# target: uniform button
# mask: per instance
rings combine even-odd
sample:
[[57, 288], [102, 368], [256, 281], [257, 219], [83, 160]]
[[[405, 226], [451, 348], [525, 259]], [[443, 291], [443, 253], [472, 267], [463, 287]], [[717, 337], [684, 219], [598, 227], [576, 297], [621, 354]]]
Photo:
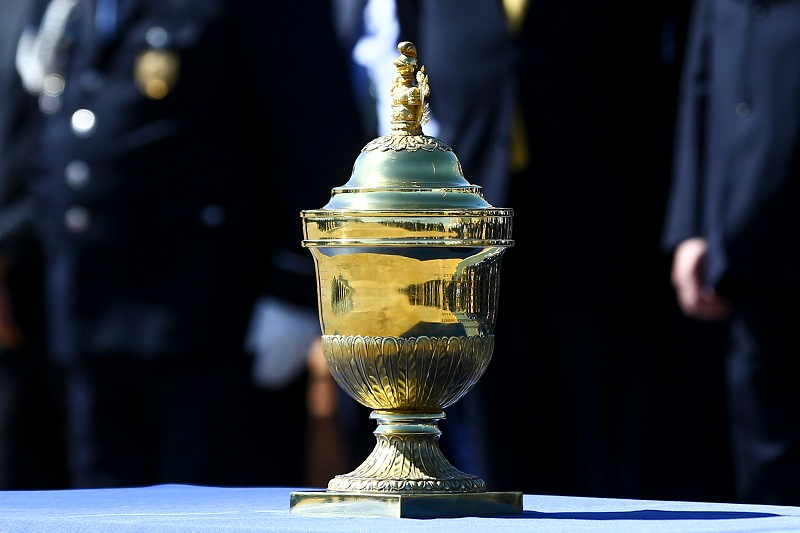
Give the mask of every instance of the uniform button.
[[90, 216], [88, 210], [81, 206], [73, 206], [66, 209], [64, 217], [65, 225], [70, 232], [76, 234], [84, 232], [88, 229], [90, 222]]
[[74, 133], [79, 137], [85, 138], [91, 136], [95, 130], [96, 120], [94, 113], [92, 111], [85, 109], [79, 109], [72, 114], [71, 121], [71, 126]]
[[65, 168], [65, 178], [68, 185], [72, 188], [77, 190], [82, 189], [89, 183], [91, 176], [91, 171], [89, 166], [85, 161], [76, 159], [68, 163]]
[[164, 48], [168, 45], [170, 37], [168, 32], [163, 27], [157, 26], [153, 26], [146, 31], [145, 36], [146, 41], [150, 47], [159, 49]]
[[225, 211], [221, 206], [212, 204], [204, 207], [200, 213], [200, 220], [205, 226], [212, 227], [220, 226], [224, 221], [226, 217]]
[[42, 91], [39, 97], [39, 107], [42, 112], [46, 114], [53, 114], [59, 111], [61, 107], [61, 98], [65, 85], [65, 81], [62, 76], [55, 74], [50, 74], [43, 79]]
[[44, 79], [42, 87], [42, 90], [45, 94], [57, 97], [61, 95], [65, 87], [65, 80], [60, 74], [49, 74]]
[[46, 114], [55, 114], [60, 110], [61, 106], [61, 97], [59, 96], [50, 95], [46, 93], [41, 93], [38, 100], [38, 104], [41, 111]]
[[736, 112], [737, 116], [741, 118], [745, 118], [749, 116], [751, 109], [749, 104], [745, 102], [742, 102], [736, 105]]
[[751, 9], [752, 15], [756, 20], [760, 20], [765, 18], [767, 14], [767, 9], [765, 3], [758, 2], [753, 5]]

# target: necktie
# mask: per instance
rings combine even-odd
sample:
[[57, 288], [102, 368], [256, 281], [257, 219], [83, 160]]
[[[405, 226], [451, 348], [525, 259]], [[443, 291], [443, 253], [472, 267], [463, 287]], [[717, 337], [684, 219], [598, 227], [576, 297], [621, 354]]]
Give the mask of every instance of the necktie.
[[105, 42], [110, 40], [115, 36], [117, 29], [117, 20], [118, 0], [96, 0], [94, 23], [95, 31], [95, 37], [98, 41]]
[[[529, 159], [529, 154], [527, 144], [527, 138], [523, 112], [519, 103], [517, 103], [512, 126], [510, 166], [512, 172], [519, 172], [528, 166]], [[521, 30], [530, 0], [503, 0], [503, 4], [506, 14], [509, 30], [513, 38], [516, 37]]]

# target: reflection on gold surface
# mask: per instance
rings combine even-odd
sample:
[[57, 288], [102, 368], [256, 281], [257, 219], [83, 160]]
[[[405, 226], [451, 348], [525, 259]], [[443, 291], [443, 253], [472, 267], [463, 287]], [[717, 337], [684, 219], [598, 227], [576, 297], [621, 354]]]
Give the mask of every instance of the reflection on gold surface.
[[425, 260], [401, 255], [375, 252], [365, 253], [360, 252], [326, 255], [323, 249], [312, 250], [317, 263], [319, 302], [323, 333], [327, 335], [354, 335], [399, 337], [423, 334], [432, 335], [476, 335], [489, 333], [493, 331], [498, 294], [500, 257], [504, 248], [491, 248], [474, 252], [470, 249], [448, 251], [447, 256], [460, 252], [467, 257], [445, 257]]
[[[423, 66], [417, 69], [416, 48], [408, 41], [397, 45], [401, 55], [394, 63], [398, 71], [393, 87], [392, 134], [374, 140], [361, 149], [348, 182], [332, 190], [330, 201], [321, 209], [302, 211], [304, 246], [310, 250], [316, 265], [318, 299], [324, 357], [337, 384], [354, 399], [373, 410], [371, 418], [377, 421], [375, 449], [357, 469], [329, 480], [327, 493], [292, 493], [292, 511], [360, 515], [365, 513], [415, 515], [414, 501], [436, 516], [511, 514], [521, 512], [521, 493], [487, 493], [483, 479], [452, 467], [439, 448], [439, 421], [445, 417], [444, 409], [464, 396], [482, 376], [492, 358], [502, 255], [511, 245], [512, 209], [492, 207], [483, 197], [480, 187], [466, 181], [459, 161], [448, 144], [422, 133], [430, 90]], [[397, 499], [385, 495], [412, 496]]]
[[[427, 214], [424, 210], [407, 213], [351, 212], [346, 214], [333, 211], [306, 211], [305, 246], [346, 246], [350, 241], [364, 244], [395, 245], [422, 243], [429, 245], [456, 246], [509, 245], [511, 233], [511, 210], [494, 208], [468, 211], [438, 211]], [[452, 200], [452, 195], [444, 194], [438, 197], [431, 195], [428, 201]]]

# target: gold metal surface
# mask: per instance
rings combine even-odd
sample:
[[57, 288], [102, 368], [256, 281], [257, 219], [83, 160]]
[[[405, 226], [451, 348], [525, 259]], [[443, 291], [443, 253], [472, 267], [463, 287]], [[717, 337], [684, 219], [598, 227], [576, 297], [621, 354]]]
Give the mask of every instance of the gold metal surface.
[[492, 358], [498, 301], [501, 257], [511, 245], [512, 209], [492, 207], [483, 197], [481, 187], [468, 183], [453, 149], [440, 140], [421, 133], [427, 117], [430, 88], [423, 67], [417, 68], [416, 48], [409, 41], [398, 44], [397, 73], [392, 89], [392, 133], [369, 142], [357, 157], [349, 182], [333, 189], [329, 203], [321, 209], [302, 211], [304, 246], [309, 249], [316, 263], [319, 311], [324, 355], [335, 381], [354, 399], [373, 410], [371, 418], [377, 421], [375, 449], [356, 470], [331, 479], [325, 492], [293, 492], [290, 509], [295, 512], [363, 515], [367, 513], [385, 516], [412, 516], [421, 509], [433, 516], [495, 515], [521, 513], [521, 492], [487, 492], [483, 479], [460, 471], [449, 463], [439, 448], [439, 421], [445, 417], [443, 409], [462, 398], [482, 376]]
[[328, 491], [310, 494], [296, 492], [291, 495], [292, 512], [300, 514], [321, 515], [414, 518], [430, 518], [476, 516], [497, 516], [518, 514], [522, 506], [522, 494], [518, 492], [506, 492], [479, 494], [361, 494], [349, 492]]

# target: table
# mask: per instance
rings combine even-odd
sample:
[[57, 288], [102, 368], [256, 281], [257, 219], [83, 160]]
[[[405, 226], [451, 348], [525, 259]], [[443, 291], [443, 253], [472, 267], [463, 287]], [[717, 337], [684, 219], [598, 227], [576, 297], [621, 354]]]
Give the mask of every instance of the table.
[[484, 531], [493, 533], [518, 532], [578, 533], [583, 532], [677, 532], [800, 532], [800, 507], [614, 499], [541, 495], [523, 495], [524, 513], [512, 517], [415, 519], [400, 518], [326, 517], [298, 515], [289, 511], [290, 492], [313, 489], [293, 487], [226, 488], [182, 485], [159, 485], [149, 487], [104, 489], [81, 489], [50, 491], [0, 491], [0, 533], [33, 532], [39, 533], [68, 532], [90, 533], [99, 532], [384, 532], [399, 533], [420, 531], [469, 533]]

